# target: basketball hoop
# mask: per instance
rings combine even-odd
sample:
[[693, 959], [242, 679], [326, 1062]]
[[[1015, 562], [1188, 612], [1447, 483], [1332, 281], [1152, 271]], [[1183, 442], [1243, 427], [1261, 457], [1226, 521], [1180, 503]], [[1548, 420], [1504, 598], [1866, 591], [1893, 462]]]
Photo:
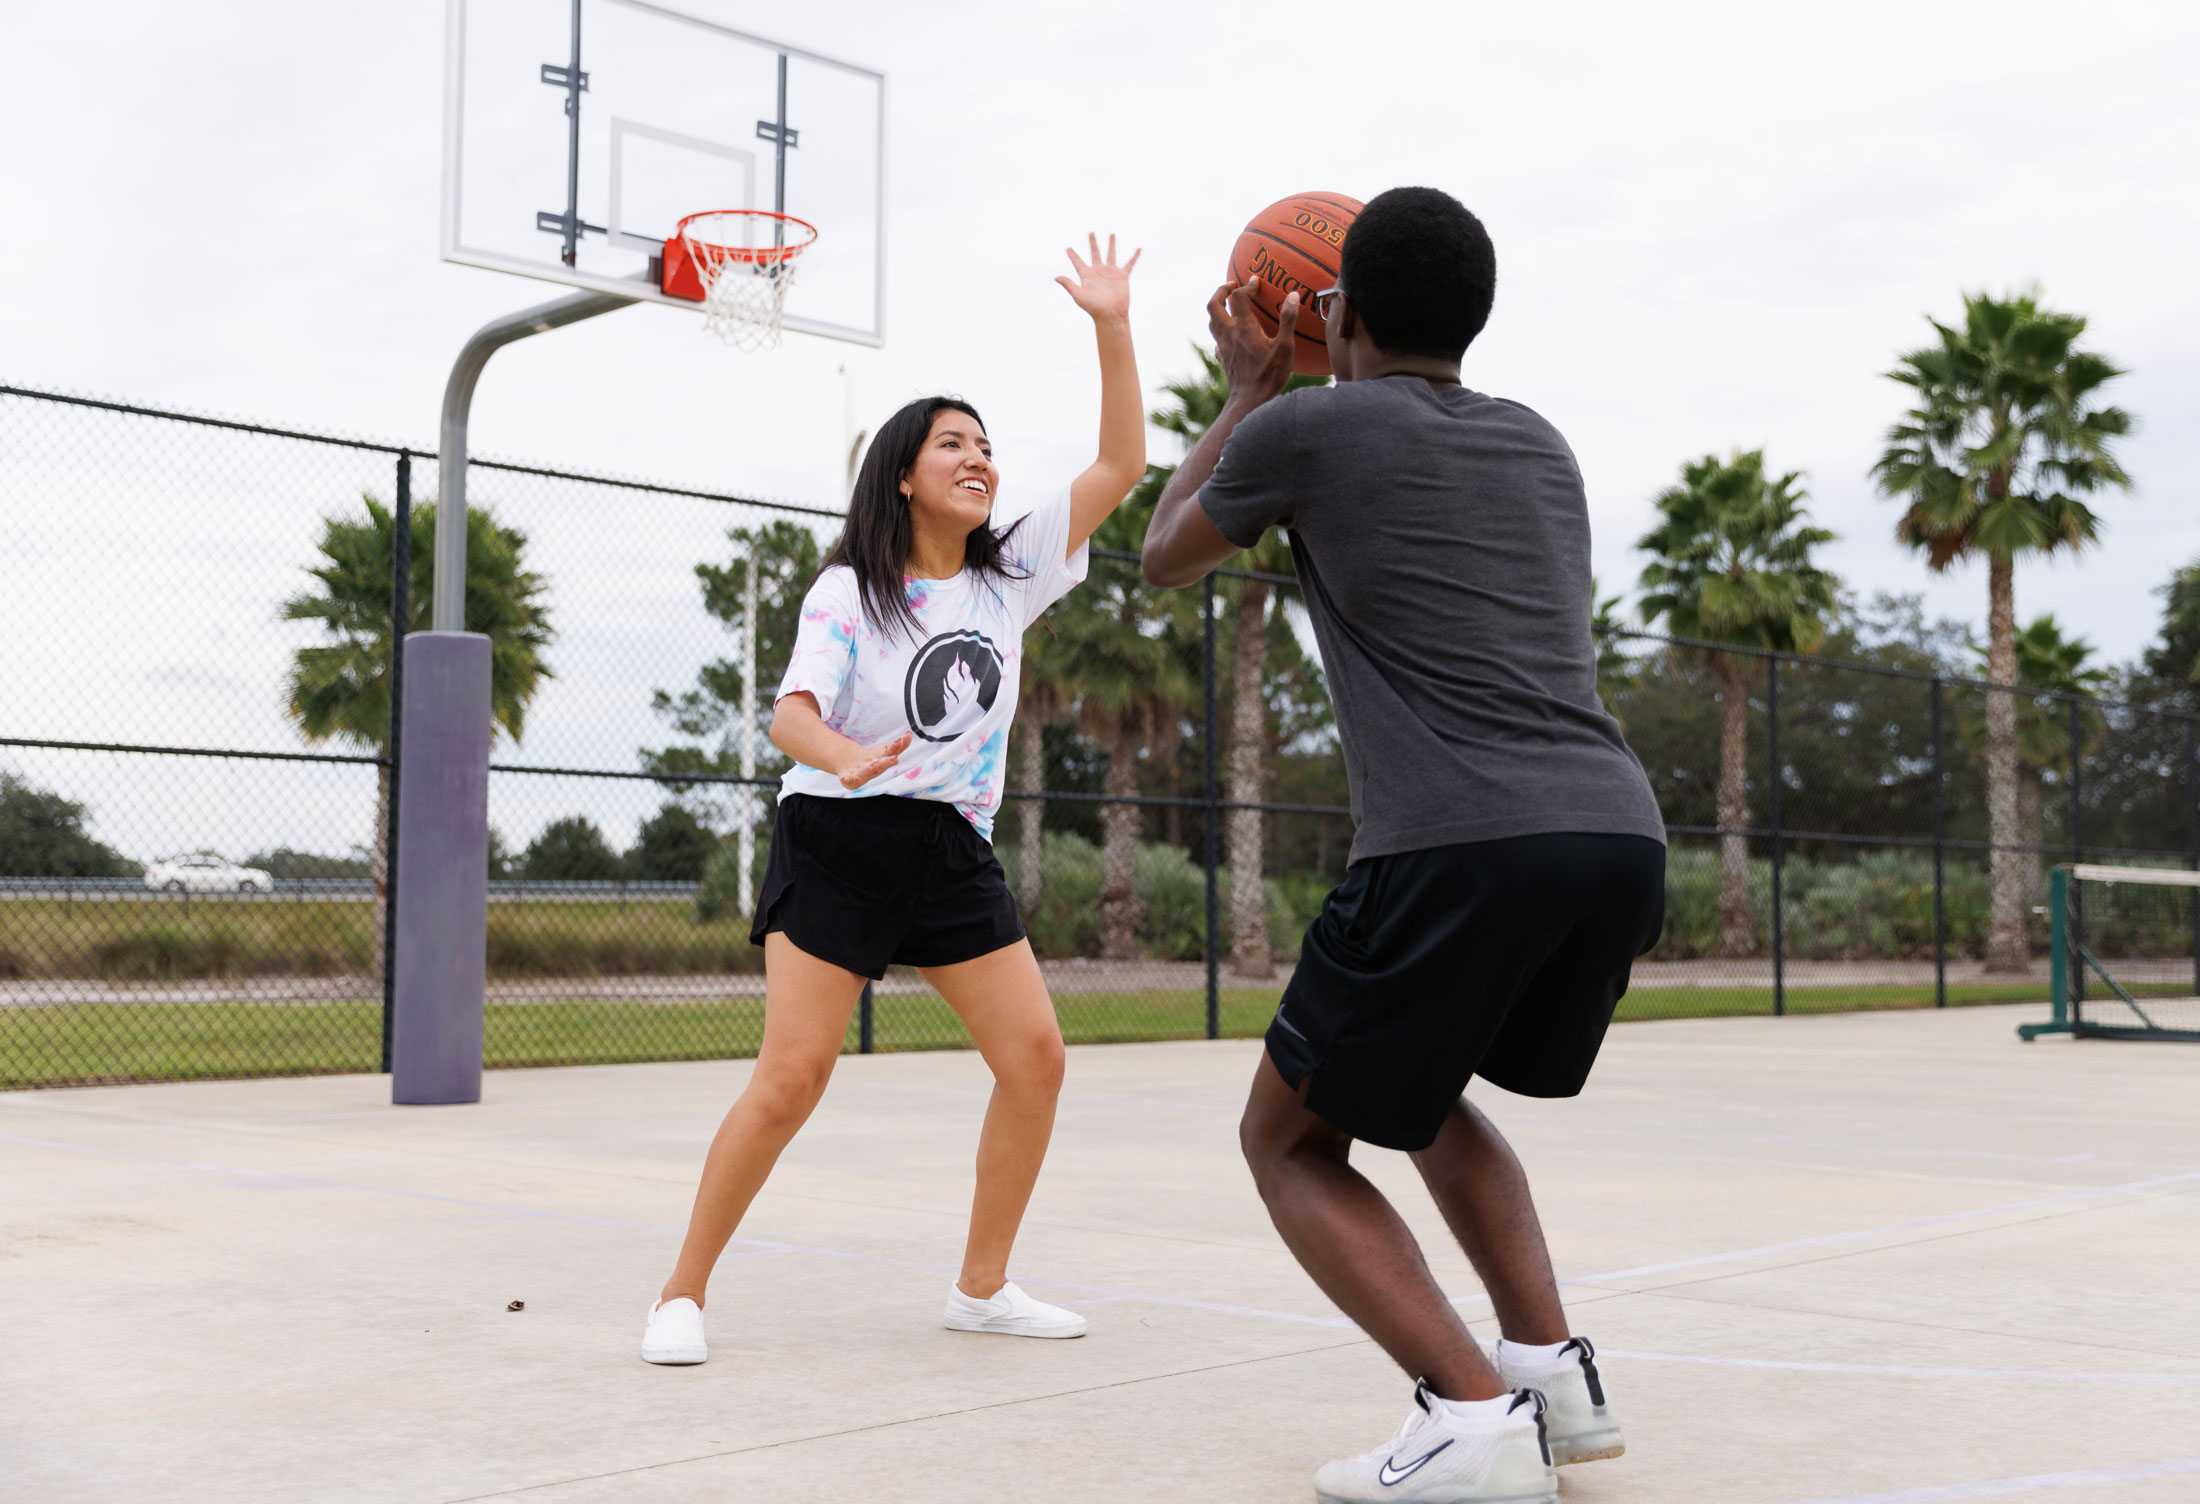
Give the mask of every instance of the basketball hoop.
[[815, 227], [795, 217], [766, 210], [699, 211], [680, 220], [675, 236], [664, 242], [661, 282], [663, 292], [703, 304], [704, 329], [740, 349], [775, 348], [780, 340], [783, 302], [795, 276], [797, 259], [819, 236]]

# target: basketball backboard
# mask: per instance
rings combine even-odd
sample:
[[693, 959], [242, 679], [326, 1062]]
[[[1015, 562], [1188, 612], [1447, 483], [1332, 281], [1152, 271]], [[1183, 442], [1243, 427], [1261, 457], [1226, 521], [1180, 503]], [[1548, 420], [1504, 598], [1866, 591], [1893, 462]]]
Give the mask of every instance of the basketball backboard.
[[442, 246], [445, 260], [696, 309], [701, 304], [662, 291], [658, 258], [683, 215], [718, 209], [773, 209], [805, 220], [819, 230], [785, 299], [783, 325], [789, 330], [876, 346], [883, 342], [885, 79], [879, 72], [751, 35], [650, 0], [448, 0]]

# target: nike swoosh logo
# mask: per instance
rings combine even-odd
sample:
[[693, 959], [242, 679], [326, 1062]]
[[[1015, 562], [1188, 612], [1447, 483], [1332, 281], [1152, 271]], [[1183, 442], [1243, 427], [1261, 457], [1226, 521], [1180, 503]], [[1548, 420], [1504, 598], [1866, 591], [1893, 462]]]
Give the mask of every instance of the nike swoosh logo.
[[1296, 1037], [1306, 1040], [1307, 1036], [1287, 1019], [1283, 1015], [1280, 1005], [1275, 1016], [1275, 1021]]
[[1401, 1470], [1395, 1466], [1395, 1458], [1386, 1458], [1378, 1473], [1378, 1482], [1383, 1486], [1391, 1486], [1403, 1481], [1452, 1444], [1448, 1438]]

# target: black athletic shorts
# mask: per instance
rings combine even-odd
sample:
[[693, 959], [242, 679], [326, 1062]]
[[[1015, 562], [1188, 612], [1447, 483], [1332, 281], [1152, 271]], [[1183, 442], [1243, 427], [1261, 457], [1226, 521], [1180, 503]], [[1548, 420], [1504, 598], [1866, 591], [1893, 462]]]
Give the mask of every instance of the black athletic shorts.
[[957, 964], [1011, 945], [1026, 935], [993, 848], [953, 806], [936, 801], [883, 795], [844, 799], [795, 794], [781, 799], [750, 938], [760, 946], [769, 931], [783, 931], [803, 952], [877, 980], [891, 963], [923, 967]]
[[1557, 833], [1451, 845], [1369, 858], [1353, 865], [1306, 933], [1297, 967], [1266, 1035], [1267, 1054], [1293, 1088], [1312, 1073], [1306, 1106], [1355, 1139], [1408, 1152], [1429, 1146], [1472, 1076], [1537, 1098], [1575, 1095], [1585, 1083], [1636, 957], [1654, 945], [1664, 922], [1664, 846], [1632, 835]]

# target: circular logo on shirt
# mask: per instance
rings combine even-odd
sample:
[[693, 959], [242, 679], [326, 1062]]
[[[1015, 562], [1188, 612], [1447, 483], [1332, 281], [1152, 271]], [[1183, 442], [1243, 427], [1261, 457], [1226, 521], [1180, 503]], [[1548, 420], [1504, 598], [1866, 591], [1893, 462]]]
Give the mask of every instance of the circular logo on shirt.
[[922, 645], [913, 657], [905, 680], [904, 697], [908, 723], [919, 738], [937, 742], [950, 742], [979, 723], [994, 705], [1001, 685], [1004, 658], [988, 638], [973, 629], [937, 635]]

